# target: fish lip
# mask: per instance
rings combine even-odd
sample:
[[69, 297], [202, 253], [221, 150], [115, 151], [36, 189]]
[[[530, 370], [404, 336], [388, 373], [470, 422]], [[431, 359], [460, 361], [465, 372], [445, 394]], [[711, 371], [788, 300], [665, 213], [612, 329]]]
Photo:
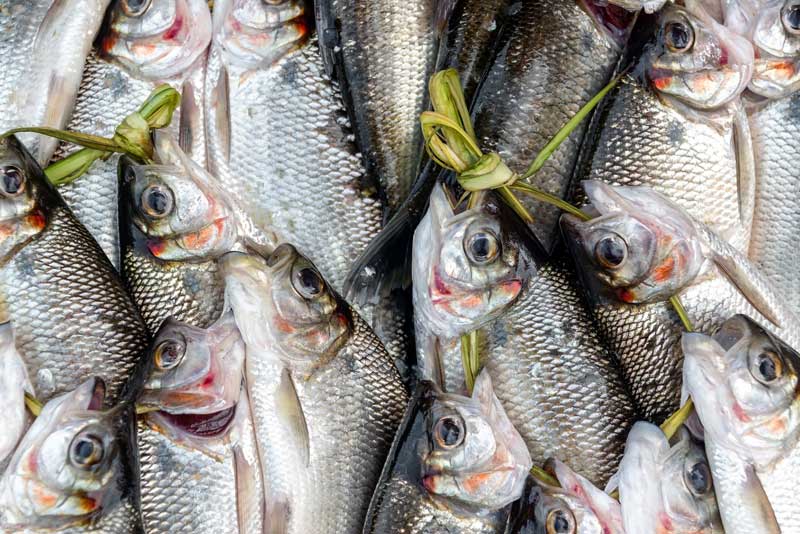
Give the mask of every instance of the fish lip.
[[159, 427], [159, 423], [167, 425], [171, 428], [193, 438], [208, 439], [217, 438], [226, 434], [232, 426], [235, 418], [237, 404], [222, 410], [206, 414], [182, 413], [173, 413], [161, 410], [148, 414], [149, 419], [155, 417], [154, 423]]

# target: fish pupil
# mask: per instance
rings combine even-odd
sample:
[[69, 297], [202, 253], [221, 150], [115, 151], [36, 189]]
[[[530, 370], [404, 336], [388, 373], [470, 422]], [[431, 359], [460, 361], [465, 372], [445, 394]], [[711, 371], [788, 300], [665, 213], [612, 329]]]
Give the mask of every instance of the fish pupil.
[[666, 35], [668, 42], [674, 49], [681, 50], [688, 48], [691, 42], [691, 35], [687, 26], [682, 23], [675, 22], [668, 25], [666, 29]]
[[3, 182], [3, 188], [6, 193], [10, 195], [15, 195], [22, 189], [23, 179], [21, 172], [17, 169], [12, 167], [8, 167], [4, 169], [2, 178]]
[[553, 522], [554, 533], [568, 533], [570, 526], [569, 522], [562, 512], [558, 511], [555, 516]]
[[617, 267], [624, 261], [626, 253], [626, 249], [622, 241], [615, 236], [607, 236], [600, 240], [597, 245], [597, 255], [599, 260], [605, 265], [609, 267]]
[[303, 268], [298, 273], [298, 278], [301, 285], [309, 294], [316, 295], [322, 291], [322, 283], [320, 278], [314, 270], [309, 268]]
[[760, 373], [765, 380], [770, 381], [777, 379], [777, 372], [776, 365], [772, 358], [765, 354], [759, 355], [759, 362], [758, 364]]
[[459, 442], [461, 435], [461, 430], [458, 424], [449, 418], [443, 420], [440, 429], [440, 436], [442, 443], [448, 446], [454, 446]]
[[689, 474], [689, 482], [696, 494], [705, 494], [710, 488], [710, 482], [708, 468], [706, 464], [702, 463], [698, 463], [691, 467]]
[[153, 211], [159, 213], [165, 213], [168, 203], [166, 195], [162, 192], [158, 190], [155, 190], [150, 193], [148, 198], [148, 202]]
[[795, 5], [788, 8], [786, 16], [786, 20], [790, 27], [795, 30], [800, 30], [800, 5]]

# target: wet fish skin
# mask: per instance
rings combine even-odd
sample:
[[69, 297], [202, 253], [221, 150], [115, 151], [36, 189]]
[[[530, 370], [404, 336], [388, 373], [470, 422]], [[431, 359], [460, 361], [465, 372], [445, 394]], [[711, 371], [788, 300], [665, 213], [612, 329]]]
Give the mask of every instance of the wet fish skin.
[[[144, 7], [144, 11], [135, 17], [125, 14], [125, 0], [115, 0], [108, 12], [108, 21], [100, 38], [99, 51], [89, 54], [72, 116], [68, 129], [108, 137], [113, 136], [114, 130], [126, 116], [136, 111], [159, 84], [168, 83], [182, 93], [182, 102], [167, 130], [179, 139], [186, 152], [204, 167], [206, 159], [203, 120], [203, 84], [206, 50], [211, 38], [211, 16], [204, 0], [176, 0], [172, 2], [154, 2]], [[120, 268], [121, 252], [116, 179], [119, 156], [114, 155], [104, 161], [98, 161], [75, 182], [60, 187], [60, 192], [79, 220], [87, 227], [116, 267]], [[61, 144], [55, 158], [65, 157], [76, 149], [70, 145]]]
[[[0, 23], [3, 37], [0, 42], [2, 60], [3, 80], [0, 84], [0, 102], [4, 111], [0, 124], [1, 131], [22, 126], [45, 126], [61, 129], [65, 127], [72, 113], [81, 80], [81, 75], [94, 38], [100, 27], [109, 0], [9, 0], [0, 5]], [[24, 139], [39, 164], [46, 165], [57, 148], [58, 140], [27, 134]]]
[[104, 403], [104, 385], [100, 379], [90, 378], [74, 390], [53, 398], [47, 403], [22, 440], [0, 482], [0, 529], [27, 534], [56, 531], [68, 534], [91, 532], [101, 533], [138, 534], [143, 532], [136, 511], [136, 497], [127, 478], [131, 436], [128, 425], [131, 415], [122, 413], [129, 408], [116, 408], [109, 411], [99, 411]]
[[312, 264], [289, 244], [282, 244], [266, 259], [232, 252], [219, 260], [226, 284], [226, 294], [247, 347], [246, 378], [265, 478], [268, 482], [266, 524], [279, 531], [311, 533], [360, 531], [372, 491], [409, 398], [392, 360], [365, 322], [339, 299]]
[[316, 6], [317, 25], [328, 72], [335, 77], [344, 94], [350, 96], [347, 104], [359, 149], [363, 155], [368, 173], [378, 178], [388, 203], [386, 215], [396, 211], [408, 194], [418, 173], [423, 151], [423, 140], [417, 117], [427, 106], [427, 85], [436, 63], [439, 32], [437, 25], [445, 23], [450, 3], [433, 0], [416, 0], [409, 2], [394, 0], [325, 0]]
[[[608, 82], [617, 64], [627, 27], [617, 28], [620, 40], [614, 40], [602, 27], [599, 19], [607, 8], [595, 7], [592, 13], [579, 1], [535, 0], [517, 5], [508, 19], [509, 27], [480, 88], [473, 109], [475, 130], [483, 152], [496, 151], [514, 172], [523, 173], [538, 154], [564, 124]], [[543, 168], [527, 181], [532, 185], [563, 198], [567, 194], [586, 127], [581, 124], [551, 156]], [[531, 227], [536, 235], [549, 250], [557, 239], [557, 208], [522, 197], [525, 205], [536, 219]], [[633, 16], [619, 19], [630, 24]]]
[[0, 281], [3, 319], [10, 321], [14, 329], [17, 347], [26, 364], [38, 398], [46, 401], [55, 395], [75, 388], [89, 376], [99, 376], [106, 382], [108, 389], [107, 401], [113, 403], [117, 401], [147, 346], [148, 336], [144, 323], [113, 268], [84, 227], [77, 221], [53, 188], [48, 183], [42, 171], [16, 139], [9, 138], [0, 144], [0, 161], [6, 186], [14, 184], [15, 194], [2, 199], [0, 211], [15, 229], [0, 245], [3, 254]]
[[[509, 514], [509, 504], [520, 496], [532, 461], [520, 435], [513, 427], [492, 389], [492, 383], [487, 373], [482, 373], [477, 380], [471, 397], [443, 393], [431, 382], [420, 382], [400, 428], [372, 500], [363, 533], [383, 532], [400, 529], [410, 533], [435, 532], [502, 533]], [[487, 458], [486, 451], [495, 451], [499, 453]], [[456, 443], [448, 442], [452, 437]]]

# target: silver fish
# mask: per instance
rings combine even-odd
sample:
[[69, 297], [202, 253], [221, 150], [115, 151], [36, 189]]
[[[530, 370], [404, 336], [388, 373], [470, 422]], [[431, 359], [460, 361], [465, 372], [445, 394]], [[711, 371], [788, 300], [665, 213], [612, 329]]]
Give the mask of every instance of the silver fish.
[[[108, 22], [99, 40], [99, 49], [88, 58], [69, 129], [110, 138], [125, 117], [138, 109], [155, 87], [167, 82], [181, 92], [181, 103], [168, 130], [178, 137], [182, 146], [196, 161], [205, 166], [205, 147], [202, 98], [204, 69], [207, 48], [211, 38], [211, 17], [205, 0], [115, 0], [108, 12]], [[116, 179], [119, 156], [113, 156], [104, 161], [97, 161], [78, 181], [60, 187], [61, 193], [79, 220], [87, 227], [116, 267], [120, 268], [120, 252]], [[61, 145], [56, 157], [64, 157], [75, 150], [67, 145]]]
[[409, 397], [387, 352], [363, 320], [338, 298], [311, 263], [288, 244], [283, 244], [267, 259], [235, 252], [222, 257], [220, 261], [226, 284], [226, 294], [247, 347], [246, 381], [251, 401], [266, 490], [266, 531], [295, 533], [355, 532], [361, 529], [372, 492]]
[[4, 462], [13, 452], [28, 426], [28, 416], [25, 404], [25, 393], [35, 396], [34, 390], [29, 378], [26, 366], [16, 347], [13, 331], [10, 323], [5, 323], [0, 326], [0, 401], [5, 408], [5, 422], [3, 431], [0, 435], [0, 472], [3, 471]]
[[794, 505], [795, 483], [800, 472], [800, 398], [797, 393], [800, 358], [797, 352], [745, 316], [738, 315], [730, 318], [713, 337], [700, 334], [684, 334], [683, 347], [686, 358], [684, 373], [685, 389], [694, 401], [697, 413], [703, 424], [707, 451], [723, 523], [727, 534], [736, 534], [748, 532], [785, 533], [800, 532], [800, 514]]
[[24, 360], [39, 399], [45, 401], [56, 395], [75, 388], [89, 376], [98, 376], [107, 383], [109, 403], [118, 401], [124, 387], [147, 346], [148, 334], [140, 315], [124, 288], [115, 270], [85, 228], [78, 222], [46, 179], [41, 169], [15, 138], [8, 138], [0, 142], [0, 184], [3, 194], [0, 204], [0, 218], [7, 230], [0, 241], [0, 316], [13, 326], [17, 347]]
[[510, 504], [521, 496], [532, 461], [524, 442], [509, 420], [505, 411], [493, 391], [491, 378], [484, 371], [477, 379], [471, 397], [443, 393], [431, 382], [420, 383], [410, 404], [375, 492], [363, 532], [367, 534], [400, 531], [408, 533], [459, 532], [471, 534], [503, 532], [510, 510]]
[[465, 387], [460, 336], [477, 329], [481, 362], [493, 379], [496, 392], [516, 429], [521, 433], [536, 463], [551, 457], [559, 458], [594, 482], [601, 485], [615, 472], [626, 434], [636, 415], [613, 356], [602, 341], [580, 294], [576, 279], [561, 256], [546, 260], [534, 254], [509, 222], [502, 218], [496, 201], [486, 198], [474, 208], [458, 213], [451, 207], [443, 189], [437, 186], [431, 198], [430, 209], [415, 233], [413, 255], [413, 281], [416, 334], [420, 374], [444, 385], [448, 391], [459, 392]]
[[696, 441], [684, 426], [680, 430], [675, 443], [671, 444], [659, 427], [642, 421], [635, 423], [629, 434], [619, 473], [619, 495], [625, 531], [643, 534], [657, 534], [663, 532], [678, 534], [724, 534], [715, 495], [712, 475], [702, 442]]
[[137, 433], [142, 521], [147, 533], [170, 533], [185, 532], [216, 534], [260, 533], [263, 520], [259, 506], [250, 504], [262, 500], [260, 475], [246, 395], [241, 397], [245, 347], [231, 313], [227, 313], [205, 331], [170, 319], [165, 321], [156, 336], [150, 354], [152, 370], [138, 398], [138, 404], [158, 411], [148, 411], [137, 424]]
[[[3, 111], [0, 121], [0, 130], [5, 131], [13, 127], [40, 126], [63, 129], [72, 114], [85, 63], [95, 37], [101, 25], [109, 0], [3, 0], [0, 4], [0, 67], [4, 75], [0, 86], [0, 107]], [[32, 150], [38, 163], [44, 166], [50, 160], [58, 144], [56, 139], [26, 135], [25, 142]]]
[[105, 412], [99, 411], [104, 403], [104, 385], [99, 379], [89, 379], [75, 389], [52, 399], [46, 404], [20, 443], [0, 481], [0, 532], [27, 534], [55, 531], [66, 534], [76, 534], [90, 532], [101, 534], [137, 534], [142, 532], [131, 482], [128, 478], [130, 457], [130, 429], [122, 408]]

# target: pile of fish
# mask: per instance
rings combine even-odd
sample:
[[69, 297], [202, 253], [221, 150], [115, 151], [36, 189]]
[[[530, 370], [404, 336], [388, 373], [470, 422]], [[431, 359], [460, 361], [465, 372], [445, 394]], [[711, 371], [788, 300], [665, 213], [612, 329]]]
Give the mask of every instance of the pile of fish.
[[[88, 134], [147, 149], [106, 152], [27, 131], [0, 140], [0, 533], [363, 534], [800, 534], [800, 511], [795, 503], [800, 466], [800, 170], [792, 159], [800, 153], [800, 0], [300, 0], [0, 0], [0, 131], [35, 126]], [[464, 191], [462, 178], [429, 156], [419, 116], [431, 106], [429, 79], [444, 68], [457, 71], [478, 145], [516, 173], [506, 185], [532, 217], [527, 222], [494, 190]], [[149, 130], [139, 106], [163, 86], [177, 90], [181, 100], [168, 125]], [[603, 88], [609, 91], [530, 177], [525, 169]], [[522, 191], [521, 183], [578, 206], [568, 213]]]

